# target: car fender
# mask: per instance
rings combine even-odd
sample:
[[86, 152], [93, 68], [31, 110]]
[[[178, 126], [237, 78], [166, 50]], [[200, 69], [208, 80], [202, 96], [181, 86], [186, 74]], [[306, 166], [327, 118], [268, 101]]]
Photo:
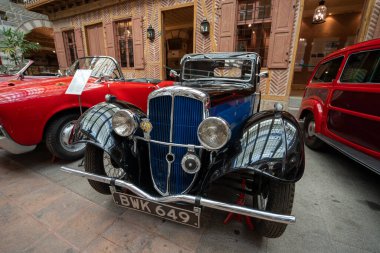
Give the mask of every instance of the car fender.
[[304, 144], [302, 131], [296, 119], [290, 114], [286, 112], [264, 111], [253, 115], [246, 122], [239, 140], [234, 143], [229, 149], [235, 148], [233, 155], [227, 154], [212, 166], [208, 177], [206, 178], [202, 188], [206, 189], [206, 185], [219, 178], [232, 173], [248, 173], [252, 175], [259, 174], [272, 179], [284, 182], [296, 182], [302, 177], [305, 165]]
[[91, 144], [96, 146], [108, 153], [114, 161], [118, 163], [119, 166], [123, 167], [122, 158], [129, 150], [125, 144], [129, 143], [127, 138], [117, 135], [112, 128], [112, 116], [118, 111], [122, 109], [127, 109], [131, 110], [139, 117], [144, 117], [145, 115], [138, 107], [123, 101], [119, 101], [114, 103], [110, 103], [104, 102], [96, 105], [87, 110], [78, 120], [74, 128], [71, 141], [73, 143], [77, 143], [82, 142]]
[[299, 117], [297, 118], [301, 119], [305, 118], [308, 113], [312, 113], [314, 117], [315, 123], [315, 130], [317, 133], [321, 132], [321, 128], [323, 117], [323, 105], [318, 100], [312, 99], [308, 99], [302, 101], [299, 113]]

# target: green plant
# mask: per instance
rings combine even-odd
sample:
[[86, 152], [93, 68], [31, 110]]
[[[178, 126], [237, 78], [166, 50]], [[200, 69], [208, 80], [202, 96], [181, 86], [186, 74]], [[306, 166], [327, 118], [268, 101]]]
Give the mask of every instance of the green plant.
[[3, 28], [0, 32], [0, 37], [3, 37], [0, 43], [0, 51], [8, 55], [11, 60], [17, 65], [24, 61], [24, 55], [29, 52], [36, 51], [40, 49], [40, 45], [36, 43], [25, 40], [25, 33], [9, 28]]

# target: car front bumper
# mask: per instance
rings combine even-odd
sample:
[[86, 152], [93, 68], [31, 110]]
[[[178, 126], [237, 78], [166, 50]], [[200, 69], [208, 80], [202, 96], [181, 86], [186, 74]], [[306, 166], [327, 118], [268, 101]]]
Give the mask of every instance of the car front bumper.
[[3, 126], [0, 125], [0, 149], [3, 149], [13, 154], [20, 154], [32, 151], [33, 150], [36, 148], [36, 145], [27, 146], [16, 143], [9, 135]]
[[223, 210], [221, 211], [231, 212], [251, 217], [275, 222], [287, 224], [293, 224], [296, 220], [294, 216], [288, 215], [277, 214], [265, 211], [258, 210], [237, 205], [216, 201], [198, 196], [194, 196], [185, 194], [174, 195], [170, 196], [158, 197], [153, 196], [131, 183], [123, 180], [102, 176], [91, 173], [81, 171], [70, 168], [64, 166], [60, 169], [66, 172], [74, 174], [78, 176], [84, 177], [91, 180], [100, 182], [114, 186], [117, 186], [128, 190], [132, 192], [138, 196], [146, 199], [151, 201], [163, 203], [174, 203], [181, 202], [199, 206], [202, 206], [214, 209]]

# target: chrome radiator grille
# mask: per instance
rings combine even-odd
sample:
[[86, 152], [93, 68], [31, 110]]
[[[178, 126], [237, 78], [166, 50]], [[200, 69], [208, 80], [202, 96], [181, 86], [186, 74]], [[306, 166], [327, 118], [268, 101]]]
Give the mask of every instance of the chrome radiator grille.
[[[182, 144], [200, 145], [197, 136], [197, 129], [204, 116], [204, 109], [202, 101], [193, 98], [182, 96], [175, 96], [165, 95], [153, 98], [149, 102], [149, 118], [153, 126], [151, 134], [151, 139], [163, 142]], [[164, 195], [184, 193], [187, 190], [193, 181], [196, 175], [186, 173], [181, 166], [182, 157], [187, 153], [187, 148], [168, 146], [154, 143], [150, 143], [150, 163], [153, 180], [158, 191]], [[167, 160], [167, 154], [172, 154], [175, 159], [171, 162]]]

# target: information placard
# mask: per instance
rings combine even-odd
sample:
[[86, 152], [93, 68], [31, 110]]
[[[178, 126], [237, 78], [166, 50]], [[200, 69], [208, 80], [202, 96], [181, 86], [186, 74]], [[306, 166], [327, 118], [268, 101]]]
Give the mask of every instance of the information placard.
[[70, 84], [65, 93], [66, 94], [77, 95], [81, 95], [89, 78], [91, 74], [92, 70], [90, 70], [78, 69], [75, 74]]

